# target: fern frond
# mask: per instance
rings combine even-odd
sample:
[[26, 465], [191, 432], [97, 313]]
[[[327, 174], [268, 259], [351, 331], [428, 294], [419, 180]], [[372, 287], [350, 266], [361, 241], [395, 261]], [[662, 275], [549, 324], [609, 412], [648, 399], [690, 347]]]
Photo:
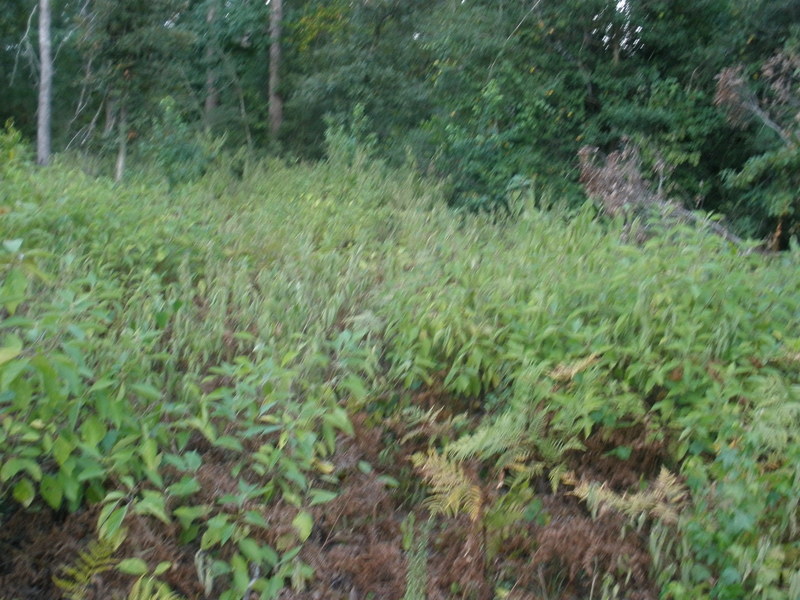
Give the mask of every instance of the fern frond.
[[618, 494], [608, 489], [605, 484], [599, 484], [580, 482], [571, 493], [587, 503], [594, 514], [602, 508], [609, 508], [623, 514], [633, 520], [640, 519], [644, 514], [667, 524], [675, 524], [678, 520], [678, 512], [685, 504], [688, 498], [688, 491], [675, 475], [663, 467], [658, 477], [647, 490], [633, 494]]
[[419, 453], [412, 456], [412, 462], [432, 488], [431, 495], [427, 502], [432, 513], [441, 513], [455, 516], [461, 512], [468, 514], [473, 521], [479, 520], [482, 512], [483, 502], [481, 488], [473, 483], [461, 467], [444, 456], [430, 450], [427, 456]]
[[417, 529], [417, 536], [412, 529], [412, 537], [410, 546], [407, 552], [407, 560], [406, 589], [402, 600], [425, 600], [427, 591], [428, 575], [428, 546], [430, 530], [430, 520]]
[[574, 450], [582, 451], [586, 448], [577, 437], [558, 439], [550, 437], [539, 440], [537, 447], [544, 463], [552, 465], [559, 463], [564, 454], [569, 451]]
[[119, 545], [117, 541], [101, 539], [90, 541], [85, 551], [79, 552], [75, 564], [61, 567], [62, 576], [53, 575], [53, 581], [56, 586], [63, 591], [65, 597], [71, 600], [83, 600], [89, 586], [96, 575], [112, 569], [118, 562], [113, 556]]
[[166, 584], [151, 577], [142, 577], [134, 583], [128, 595], [127, 600], [184, 600], [183, 598], [172, 591]]
[[600, 355], [596, 353], [593, 353], [587, 357], [571, 363], [563, 363], [558, 365], [548, 373], [549, 378], [562, 383], [570, 381], [578, 374], [599, 361]]
[[470, 435], [465, 436], [447, 446], [446, 453], [452, 458], [459, 461], [475, 457], [483, 459], [500, 455], [510, 450], [517, 449], [525, 439], [527, 426], [524, 419], [520, 419], [518, 415], [514, 415], [511, 410], [498, 417], [495, 421], [488, 425], [480, 427]]

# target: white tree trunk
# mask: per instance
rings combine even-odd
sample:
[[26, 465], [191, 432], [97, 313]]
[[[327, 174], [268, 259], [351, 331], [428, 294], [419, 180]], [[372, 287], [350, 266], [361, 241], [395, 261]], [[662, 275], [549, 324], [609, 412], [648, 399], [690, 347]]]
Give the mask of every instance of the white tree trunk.
[[118, 152], [115, 168], [115, 181], [118, 183], [122, 181], [124, 174], [126, 164], [128, 136], [127, 125], [127, 113], [124, 100], [120, 103], [119, 124]]
[[37, 162], [40, 166], [49, 164], [51, 152], [51, 123], [53, 67], [51, 43], [51, 11], [50, 0], [39, 0], [39, 38], [40, 70], [37, 121]]
[[282, 21], [283, 17], [282, 0], [270, 0], [270, 26], [269, 30], [270, 40], [269, 83], [268, 95], [269, 99], [269, 110], [270, 132], [273, 139], [277, 137], [283, 121], [283, 102], [278, 90], [280, 83], [280, 69], [282, 60], [281, 49]]

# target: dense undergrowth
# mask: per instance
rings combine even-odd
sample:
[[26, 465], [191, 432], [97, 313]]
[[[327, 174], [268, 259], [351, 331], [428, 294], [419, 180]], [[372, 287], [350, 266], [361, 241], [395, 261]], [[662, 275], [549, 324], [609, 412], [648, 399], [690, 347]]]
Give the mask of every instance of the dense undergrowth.
[[[0, 138], [0, 491], [3, 537], [0, 594], [4, 598], [196, 597], [225, 598], [750, 598], [791, 600], [800, 597], [800, 547], [797, 521], [800, 492], [800, 259], [796, 250], [773, 256], [742, 255], [724, 242], [686, 228], [635, 246], [623, 244], [614, 223], [601, 223], [590, 205], [573, 214], [536, 208], [543, 198], [523, 197], [513, 221], [455, 214], [442, 206], [437, 188], [409, 174], [338, 153], [322, 164], [248, 163], [242, 176], [223, 162], [196, 183], [175, 188], [146, 177], [119, 187], [64, 164], [36, 171], [12, 132]], [[26, 544], [20, 522], [46, 520], [72, 539], [37, 538], [45, 550]]]

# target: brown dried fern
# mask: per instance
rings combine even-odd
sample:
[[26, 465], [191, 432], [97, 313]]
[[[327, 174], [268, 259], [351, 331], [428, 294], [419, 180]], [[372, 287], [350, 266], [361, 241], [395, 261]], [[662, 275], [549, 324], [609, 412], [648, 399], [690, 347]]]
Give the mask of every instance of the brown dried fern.
[[670, 525], [677, 523], [680, 510], [686, 505], [688, 498], [688, 491], [676, 476], [662, 467], [660, 474], [647, 490], [631, 494], [618, 494], [612, 491], [604, 484], [589, 483], [584, 481], [577, 484], [571, 494], [579, 498], [588, 504], [593, 513], [604, 510], [610, 509], [620, 513], [633, 520], [637, 520], [644, 515]]
[[452, 516], [462, 513], [467, 514], [474, 523], [481, 519], [483, 511], [483, 494], [480, 486], [475, 484], [467, 475], [461, 466], [430, 449], [427, 455], [420, 453], [415, 454], [411, 458], [413, 464], [432, 488], [431, 494], [427, 501], [429, 509], [433, 514], [439, 513]]

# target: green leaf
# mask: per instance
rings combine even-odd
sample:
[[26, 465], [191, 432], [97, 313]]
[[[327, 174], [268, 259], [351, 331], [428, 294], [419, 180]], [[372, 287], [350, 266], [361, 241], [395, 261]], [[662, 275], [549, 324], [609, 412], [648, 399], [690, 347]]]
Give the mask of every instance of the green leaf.
[[139, 558], [128, 558], [119, 562], [116, 567], [120, 572], [131, 575], [143, 575], [148, 573], [149, 569], [146, 562]]
[[63, 497], [63, 489], [59, 480], [52, 475], [46, 474], [43, 477], [40, 483], [40, 493], [42, 497], [49, 506], [55, 510], [60, 508]]
[[386, 487], [393, 488], [398, 488], [400, 484], [398, 480], [388, 475], [384, 475], [377, 476], [377, 481], [383, 483]]
[[20, 269], [15, 268], [10, 271], [7, 276], [4, 284], [0, 290], [0, 299], [10, 315], [14, 315], [19, 305], [24, 301], [28, 283], [27, 278]]
[[265, 529], [269, 527], [269, 524], [262, 514], [256, 511], [252, 510], [245, 511], [244, 518], [245, 522]]
[[239, 452], [243, 451], [243, 447], [239, 440], [231, 436], [221, 436], [214, 441], [214, 445], [230, 450]]
[[313, 489], [309, 491], [310, 503], [311, 506], [317, 505], [329, 502], [338, 497], [338, 493], [332, 491], [317, 489]]
[[368, 390], [361, 378], [353, 374], [348, 374], [342, 381], [340, 385], [358, 402], [363, 401], [368, 395]]
[[161, 575], [171, 568], [172, 564], [170, 561], [161, 561], [156, 567], [153, 571], [153, 576], [156, 577]]
[[[29, 364], [29, 360], [25, 359], [8, 362], [6, 365], [0, 372], [2, 374], [0, 377], [0, 390], [6, 390], [14, 381], [25, 369]], [[0, 357], [0, 365], [4, 362]], [[3, 349], [0, 349], [1, 354]]]
[[156, 471], [161, 462], [161, 458], [158, 453], [158, 446], [156, 441], [153, 437], [148, 437], [141, 442], [139, 448], [139, 452], [147, 468]]
[[92, 385], [89, 391], [92, 392], [96, 392], [101, 391], [110, 387], [114, 385], [115, 381], [112, 379], [99, 379]]
[[130, 389], [137, 395], [146, 400], [156, 402], [160, 400], [162, 396], [162, 392], [152, 385], [144, 383], [138, 383], [130, 386]]
[[336, 407], [324, 416], [325, 421], [337, 428], [341, 431], [350, 436], [354, 435], [354, 431], [351, 423], [346, 411], [340, 407]]
[[230, 562], [233, 572], [233, 580], [234, 586], [238, 593], [241, 594], [247, 589], [250, 579], [248, 566], [241, 554], [237, 553], [231, 558]]
[[[20, 354], [22, 350], [22, 342], [17, 338], [10, 338], [5, 342], [9, 345], [0, 348], [0, 365], [9, 362]], [[4, 387], [7, 385], [4, 380]]]
[[162, 493], [152, 490], [144, 490], [142, 493], [142, 498], [137, 502], [134, 510], [138, 514], [154, 516], [166, 524], [170, 524], [170, 520], [167, 514], [165, 504], [165, 499]]
[[104, 506], [98, 518], [98, 532], [100, 537], [106, 539], [112, 539], [121, 529], [122, 524], [127, 514], [128, 508], [127, 504], [117, 507], [117, 503], [111, 503]]
[[727, 567], [720, 575], [720, 582], [724, 585], [732, 585], [741, 582], [741, 576], [739, 572], [736, 568], [732, 567]]
[[106, 470], [103, 465], [90, 459], [85, 462], [77, 476], [77, 482], [83, 482], [94, 479], [103, 479], [106, 475]]
[[35, 497], [35, 491], [33, 483], [27, 478], [23, 478], [13, 488], [12, 494], [15, 499], [26, 508], [30, 505]]
[[201, 489], [201, 485], [194, 477], [186, 476], [179, 481], [171, 485], [167, 488], [167, 492], [172, 495], [179, 496], [187, 496], [197, 492]]
[[218, 514], [207, 521], [207, 529], [201, 539], [201, 549], [207, 549], [217, 544], [224, 544], [230, 539], [234, 532], [235, 528], [233, 523], [228, 522], [228, 516], [224, 514]]
[[249, 561], [257, 564], [261, 563], [262, 559], [261, 554], [261, 548], [258, 542], [257, 542], [251, 538], [244, 538], [239, 541], [238, 545], [241, 552]]
[[104, 423], [98, 418], [94, 416], [90, 416], [85, 420], [80, 429], [81, 431], [81, 438], [88, 446], [95, 447], [100, 443], [107, 433], [107, 429]]
[[313, 528], [313, 518], [308, 512], [300, 511], [293, 520], [292, 523], [298, 534], [300, 541], [306, 541], [310, 535]]
[[9, 480], [21, 471], [25, 470], [36, 481], [40, 481], [42, 477], [41, 468], [34, 460], [25, 458], [13, 458], [5, 462], [0, 472], [0, 482], [5, 482]]
[[178, 519], [183, 529], [188, 529], [195, 520], [206, 516], [210, 512], [210, 508], [206, 505], [199, 505], [195, 506], [182, 506], [175, 509], [173, 513]]

